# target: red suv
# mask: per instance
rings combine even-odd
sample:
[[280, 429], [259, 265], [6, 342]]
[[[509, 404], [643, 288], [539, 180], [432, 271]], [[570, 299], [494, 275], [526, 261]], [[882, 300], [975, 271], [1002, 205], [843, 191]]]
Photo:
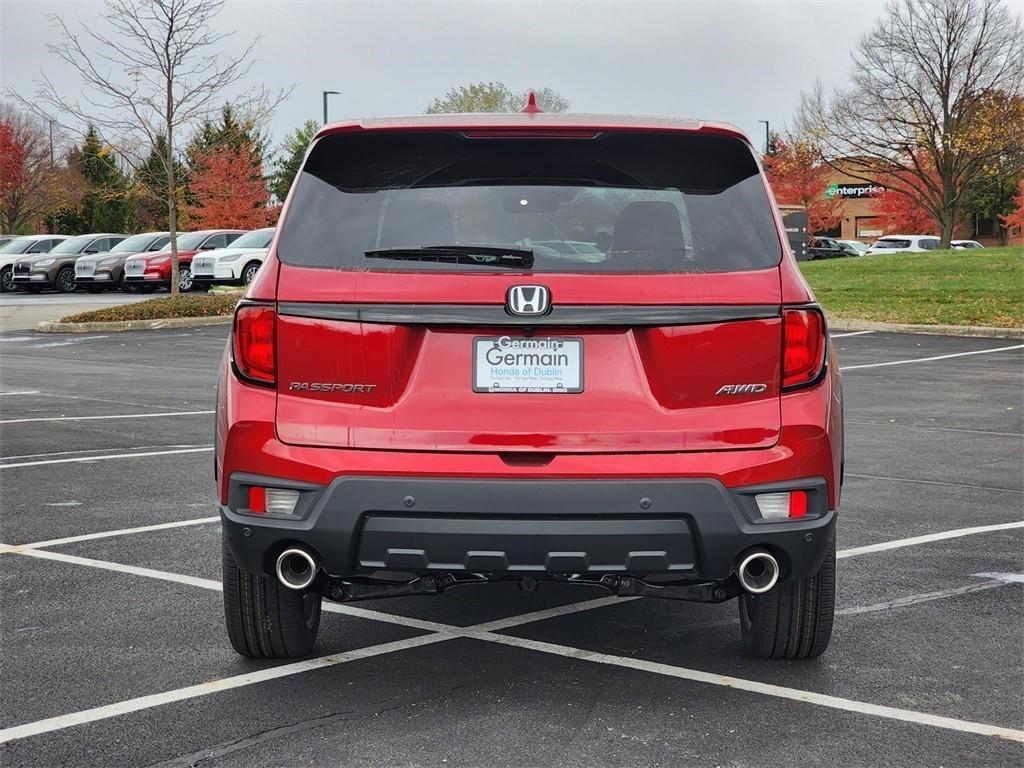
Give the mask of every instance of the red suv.
[[728, 125], [667, 119], [523, 113], [416, 117], [329, 125], [318, 133], [292, 189], [266, 262], [237, 309], [219, 380], [215, 468], [223, 526], [224, 595], [229, 638], [238, 653], [263, 659], [307, 654], [318, 634], [322, 599], [342, 601], [439, 592], [458, 585], [513, 580], [529, 591], [545, 581], [602, 586], [612, 594], [719, 602], [738, 597], [743, 641], [750, 652], [764, 658], [811, 658], [827, 648], [833, 622], [836, 519], [843, 463], [841, 384], [824, 316], [797, 268], [749, 139]]
[[[122, 280], [125, 287], [130, 290], [152, 291], [159, 287], [171, 288], [172, 253], [169, 247], [157, 253], [142, 253], [125, 260]], [[192, 290], [193, 280], [191, 269], [191, 261], [197, 253], [225, 247], [244, 234], [245, 230], [205, 230], [179, 234], [177, 240], [179, 267], [178, 287], [183, 293]]]

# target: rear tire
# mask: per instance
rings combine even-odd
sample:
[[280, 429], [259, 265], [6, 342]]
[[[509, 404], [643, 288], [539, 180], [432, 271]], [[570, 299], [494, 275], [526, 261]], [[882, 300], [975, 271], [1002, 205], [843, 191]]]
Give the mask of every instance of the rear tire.
[[262, 574], [252, 574], [241, 570], [233, 558], [226, 540], [222, 540], [223, 592], [227, 630], [232, 645], [239, 654], [254, 659], [271, 659], [294, 658], [306, 655], [313, 648], [318, 634], [321, 616], [321, 596], [313, 592], [301, 592], [283, 587], [276, 579]]
[[835, 543], [834, 538], [817, 573], [804, 579], [781, 582], [768, 592], [760, 595], [740, 594], [739, 601], [741, 631], [746, 651], [757, 657], [767, 659], [810, 659], [818, 656], [828, 648], [833, 626], [835, 605], [835, 580], [836, 566]]

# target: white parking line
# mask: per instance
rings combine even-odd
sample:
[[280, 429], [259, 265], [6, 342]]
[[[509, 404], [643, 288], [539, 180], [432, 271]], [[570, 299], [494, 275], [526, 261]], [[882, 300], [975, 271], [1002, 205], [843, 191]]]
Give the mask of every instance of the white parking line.
[[844, 558], [885, 551], [922, 544], [996, 531], [1024, 528], [1024, 521], [1004, 523], [949, 530], [902, 539], [889, 541], [842, 550], [837, 553], [837, 558]]
[[[919, 594], [911, 595], [876, 604], [861, 606], [855, 606], [837, 610], [836, 615], [848, 616], [865, 614], [890, 610], [942, 599], [979, 592], [1006, 586], [1012, 582], [1010, 580], [993, 578], [988, 581]], [[974, 574], [978, 576], [993, 576], [993, 574]]]
[[0, 470], [13, 468], [67, 463], [88, 462], [119, 459], [193, 453], [213, 451], [213, 446], [171, 450], [163, 451], [155, 451], [106, 455], [44, 460], [4, 464], [0, 464]]
[[[880, 705], [660, 663], [593, 652], [587, 650], [493, 633], [494, 628], [507, 628], [553, 617], [601, 607], [621, 599], [612, 597], [558, 607], [463, 628], [357, 609], [337, 611], [372, 618], [385, 617], [393, 623], [416, 627], [426, 624], [441, 628], [431, 634], [292, 663], [71, 713], [0, 730], [0, 744], [16, 740], [207, 695], [319, 669], [463, 637], [590, 662], [616, 666], [696, 682], [761, 694], [819, 706], [957, 731], [1024, 742], [1024, 731]], [[216, 582], [81, 558], [50, 552], [32, 550], [19, 553], [29, 556], [104, 567], [116, 565], [112, 570], [139, 575], [176, 576], [170, 580], [211, 589], [221, 588]], [[349, 607], [334, 605], [337, 610]]]
[[875, 333], [871, 330], [864, 330], [866, 331], [847, 332], [835, 334], [830, 334], [830, 338], [834, 339], [848, 337], [865, 335]]
[[18, 391], [4, 392], [0, 392], [0, 396], [26, 395], [40, 394], [38, 390], [34, 390], [30, 391]]
[[947, 427], [935, 425], [929, 425], [901, 423], [893, 420], [887, 421], [865, 421], [845, 419], [844, 424], [852, 424], [873, 427], [885, 427], [936, 432], [947, 432], [973, 434], [977, 434], [1000, 437], [1024, 438], [1024, 433], [984, 430], [965, 428]]
[[105, 339], [109, 336], [92, 336], [90, 337], [80, 337], [59, 341], [27, 345], [24, 349], [37, 349], [59, 347], [69, 346], [79, 344], [83, 342], [95, 339]]
[[957, 731], [1001, 738], [1024, 743], [1024, 731], [870, 703], [745, 679], [634, 658], [617, 656], [506, 635], [481, 633], [476, 637], [495, 643], [583, 661], [614, 666], [780, 698], [829, 708]]
[[178, 416], [207, 415], [215, 414], [215, 410], [205, 410], [201, 411], [167, 412], [135, 414], [125, 414], [82, 416], [45, 417], [2, 420], [0, 424], [7, 424], [41, 422], [74, 421], [97, 420], [130, 419], [153, 418]]
[[977, 484], [949, 482], [911, 478], [847, 472], [845, 477], [902, 482], [914, 484], [934, 485], [935, 486], [957, 488], [969, 488], [990, 491], [1010, 493], [1024, 493], [1024, 490], [1020, 489], [991, 486]]
[[[111, 449], [107, 447], [98, 449], [81, 449], [30, 454], [22, 454], [7, 456], [0, 456], [0, 462], [12, 461], [16, 459], [43, 458], [62, 456], [77, 455], [87, 459], [87, 454], [97, 454]], [[155, 449], [193, 448], [206, 447], [196, 444], [167, 444], [161, 445], [132, 446], [122, 449], [127, 452]]]
[[126, 535], [163, 530], [194, 526], [218, 522], [220, 518], [215, 516], [185, 520], [142, 526], [131, 528], [78, 535], [45, 541], [41, 541], [19, 546], [15, 545], [10, 549], [36, 549]]
[[[50, 732], [78, 725], [317, 669], [461, 637], [477, 639], [575, 659], [605, 664], [782, 698], [835, 709], [964, 732], [1024, 742], [1024, 731], [869, 703], [665, 664], [592, 652], [576, 648], [496, 634], [497, 630], [628, 601], [612, 596], [542, 610], [467, 627], [461, 627], [342, 605], [327, 603], [323, 608], [328, 611], [425, 630], [432, 634], [299, 662], [115, 703], [0, 730], [0, 743]], [[221, 583], [212, 580], [37, 549], [0, 545], [0, 551], [161, 580], [218, 591], [222, 590]], [[934, 540], [1023, 526], [1023, 522], [950, 531], [843, 551], [836, 554], [843, 557]], [[977, 574], [981, 576], [1012, 577], [1016, 574]]]
[[847, 366], [841, 366], [840, 370], [844, 372], [849, 371], [863, 369], [934, 361], [976, 355], [1007, 351], [1013, 350], [1024, 349], [1024, 344], [1018, 345], [957, 353], [920, 358], [908, 359], [876, 363]]
[[147, 568], [100, 560], [41, 549], [34, 549], [29, 546], [22, 547], [7, 545], [0, 545], [0, 553], [11, 553], [41, 559], [88, 567], [181, 584], [204, 589], [220, 591], [222, 587], [218, 581]]
[[451, 636], [440, 634], [429, 634], [421, 636], [268, 668], [244, 674], [205, 682], [200, 684], [127, 700], [107, 705], [28, 723], [0, 730], [0, 744], [155, 707], [208, 695], [267, 681], [350, 662], [448, 640]]
[[1006, 583], [1024, 583], [1024, 573], [1009, 573], [988, 572], [984, 573], [973, 574], [978, 577], [989, 578]]

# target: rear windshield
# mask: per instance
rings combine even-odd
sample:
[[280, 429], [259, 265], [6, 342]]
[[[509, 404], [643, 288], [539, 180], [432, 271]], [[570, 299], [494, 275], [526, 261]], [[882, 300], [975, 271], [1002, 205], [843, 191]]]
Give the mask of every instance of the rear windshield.
[[[496, 246], [532, 251], [534, 272], [711, 272], [761, 269], [777, 265], [782, 255], [773, 213], [751, 151], [738, 140], [717, 136], [659, 133], [606, 133], [594, 138], [468, 138], [459, 133], [340, 134], [325, 137], [315, 144], [298, 179], [279, 242], [278, 256], [286, 264], [357, 270], [493, 270], [483, 256], [474, 264], [381, 258], [380, 250], [449, 246]], [[378, 251], [377, 258], [366, 258], [366, 251]]]

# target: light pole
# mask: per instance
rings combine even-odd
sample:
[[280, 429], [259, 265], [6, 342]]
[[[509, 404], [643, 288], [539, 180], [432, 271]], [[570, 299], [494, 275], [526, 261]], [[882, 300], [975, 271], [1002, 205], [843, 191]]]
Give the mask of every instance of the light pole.
[[764, 154], [767, 155], [769, 154], [770, 144], [770, 137], [769, 120], [758, 120], [759, 123], [763, 123], [765, 126], [765, 137]]
[[340, 93], [335, 91], [322, 91], [323, 101], [323, 123], [326, 125], [328, 121], [328, 95], [340, 95]]

